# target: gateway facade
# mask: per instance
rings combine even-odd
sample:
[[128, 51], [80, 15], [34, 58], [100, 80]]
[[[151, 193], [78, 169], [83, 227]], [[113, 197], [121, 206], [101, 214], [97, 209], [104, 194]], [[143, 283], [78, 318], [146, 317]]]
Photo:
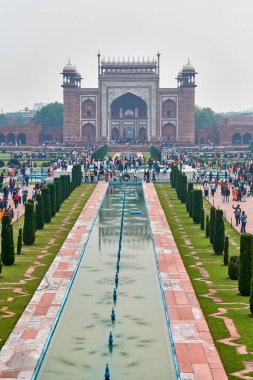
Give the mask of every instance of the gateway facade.
[[156, 59], [150, 60], [126, 60], [101, 60], [98, 53], [98, 88], [81, 88], [82, 77], [70, 62], [65, 66], [62, 73], [63, 77], [64, 118], [63, 135], [64, 142], [70, 142], [80, 145], [87, 143], [105, 143], [113, 140], [121, 143], [158, 142], [165, 141], [183, 143], [195, 143], [194, 113], [195, 103], [195, 79], [196, 71], [189, 61], [177, 76], [177, 88], [160, 88], [160, 54], [158, 53]]

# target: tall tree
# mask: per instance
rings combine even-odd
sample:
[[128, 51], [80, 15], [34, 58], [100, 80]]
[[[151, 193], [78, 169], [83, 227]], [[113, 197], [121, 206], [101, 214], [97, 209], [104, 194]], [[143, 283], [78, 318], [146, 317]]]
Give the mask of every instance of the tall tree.
[[57, 127], [59, 128], [63, 126], [63, 104], [56, 102], [55, 103], [51, 103], [42, 108], [35, 114], [35, 120], [43, 126], [52, 127]]
[[251, 234], [245, 233], [247, 234], [242, 234], [240, 238], [240, 257], [239, 274], [238, 287], [240, 294], [244, 296], [249, 296], [250, 294], [251, 282], [252, 277], [253, 261], [253, 235]]
[[215, 222], [214, 228], [213, 243], [213, 247], [215, 254], [220, 255], [223, 253], [224, 247], [225, 233], [225, 229], [223, 217], [223, 211], [219, 209], [217, 211], [216, 209]]
[[4, 215], [2, 218], [1, 242], [1, 260], [3, 264], [8, 266], [12, 265], [15, 261], [14, 245], [13, 232], [13, 227], [9, 215]]
[[35, 239], [35, 234], [34, 215], [34, 204], [30, 202], [27, 202], [25, 206], [24, 224], [23, 231], [23, 243], [26, 245], [31, 245], [34, 243]]

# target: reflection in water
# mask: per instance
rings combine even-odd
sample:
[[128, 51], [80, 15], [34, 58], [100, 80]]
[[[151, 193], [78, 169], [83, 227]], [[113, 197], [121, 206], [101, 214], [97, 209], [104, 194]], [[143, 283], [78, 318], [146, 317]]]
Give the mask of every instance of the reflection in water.
[[[127, 187], [121, 253], [118, 257], [123, 192], [125, 187], [111, 186], [103, 203], [86, 249], [86, 254], [79, 269], [66, 304], [41, 368], [38, 378], [45, 380], [84, 380], [104, 380], [106, 362], [110, 364], [111, 380], [153, 380], [156, 376], [159, 380], [176, 379], [158, 280], [143, 196], [141, 187]], [[118, 258], [120, 263], [118, 270], [118, 286], [116, 290], [115, 276], [117, 271], [116, 265]], [[113, 337], [113, 346], [108, 346], [108, 337], [111, 330]], [[112, 322], [111, 315], [113, 305], [115, 307], [116, 319]], [[113, 303], [113, 293], [115, 287], [118, 302]], [[141, 211], [141, 215], [130, 215], [133, 210]]]

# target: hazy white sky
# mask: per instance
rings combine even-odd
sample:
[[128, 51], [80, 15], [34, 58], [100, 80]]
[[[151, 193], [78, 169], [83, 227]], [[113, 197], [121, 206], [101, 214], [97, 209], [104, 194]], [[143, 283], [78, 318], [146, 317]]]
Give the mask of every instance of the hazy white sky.
[[83, 87], [97, 87], [97, 51], [101, 50], [101, 55], [113, 57], [152, 57], [159, 49], [161, 53], [161, 87], [175, 87], [177, 83], [174, 79], [189, 57], [199, 74], [197, 78], [196, 103], [202, 107], [209, 106], [216, 111], [244, 110], [253, 107], [253, 0], [106, 0], [0, 0], [0, 53], [0, 107], [4, 112], [17, 110], [27, 106], [32, 106], [36, 102], [62, 101], [61, 71], [69, 56], [84, 78]]

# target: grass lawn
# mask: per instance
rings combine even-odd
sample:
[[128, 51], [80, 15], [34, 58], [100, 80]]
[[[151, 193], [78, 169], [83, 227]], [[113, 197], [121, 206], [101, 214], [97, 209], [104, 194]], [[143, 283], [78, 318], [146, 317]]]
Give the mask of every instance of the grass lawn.
[[[68, 199], [63, 203], [60, 210], [52, 220], [50, 224], [46, 224], [43, 230], [36, 231], [36, 243], [32, 246], [23, 246], [21, 255], [16, 257], [15, 265], [9, 267], [3, 266], [0, 276], [0, 349], [10, 334], [17, 321], [22, 314], [53, 260], [66, 238], [69, 232], [95, 187], [95, 184], [84, 184], [75, 189]], [[14, 223], [14, 227], [15, 247], [17, 242], [18, 229], [23, 227], [23, 217], [18, 222]]]
[[[253, 355], [248, 353], [253, 353], [253, 318], [249, 318], [249, 297], [245, 297], [238, 295], [238, 282], [229, 280], [227, 274], [227, 268], [223, 264], [223, 256], [218, 256], [214, 255], [212, 247], [209, 241], [205, 236], [205, 231], [200, 231], [200, 226], [193, 223], [186, 210], [186, 207], [177, 198], [175, 190], [171, 188], [170, 184], [156, 184], [155, 186], [162, 206], [181, 255], [188, 273], [190, 277], [199, 301], [225, 368], [229, 379], [232, 380], [239, 378], [230, 374], [245, 369], [243, 361], [253, 361]], [[232, 320], [240, 336], [237, 340], [232, 340], [232, 344], [236, 343], [240, 346], [245, 346], [245, 351], [249, 354], [239, 354], [234, 346], [219, 342], [219, 340], [230, 337], [229, 332], [223, 320], [224, 316]], [[225, 222], [226, 233], [229, 237], [229, 255], [239, 255], [240, 235]], [[210, 205], [204, 201], [205, 216], [209, 213]], [[217, 317], [211, 315], [218, 312], [220, 308], [224, 309], [224, 313]]]

